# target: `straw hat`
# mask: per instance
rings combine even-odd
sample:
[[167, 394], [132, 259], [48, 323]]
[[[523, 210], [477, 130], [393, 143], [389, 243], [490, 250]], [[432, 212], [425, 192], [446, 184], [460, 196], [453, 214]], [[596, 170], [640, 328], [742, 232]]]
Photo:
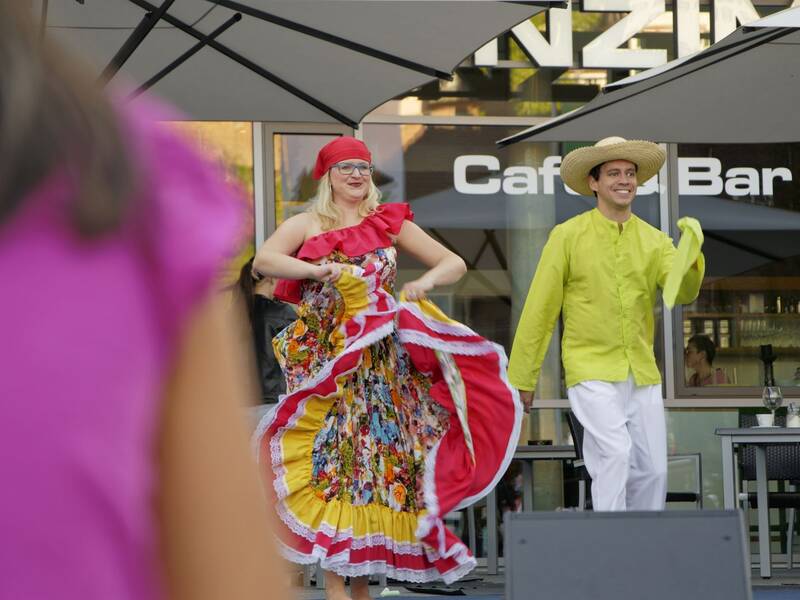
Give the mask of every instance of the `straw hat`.
[[652, 142], [639, 140], [627, 140], [621, 137], [608, 137], [599, 141], [593, 146], [579, 148], [568, 153], [561, 162], [560, 173], [562, 180], [573, 190], [582, 195], [593, 196], [593, 192], [588, 183], [589, 172], [596, 166], [613, 160], [626, 160], [637, 165], [637, 178], [638, 184], [642, 184], [658, 173], [666, 158], [665, 152], [656, 144]]

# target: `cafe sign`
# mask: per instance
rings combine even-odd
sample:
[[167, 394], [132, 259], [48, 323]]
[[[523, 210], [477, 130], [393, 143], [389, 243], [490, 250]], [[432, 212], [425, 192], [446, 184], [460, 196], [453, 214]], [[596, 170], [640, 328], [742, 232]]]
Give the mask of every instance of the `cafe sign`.
[[[577, 194], [561, 182], [559, 174], [561, 156], [547, 156], [538, 168], [525, 165], [515, 165], [502, 169], [498, 157], [491, 155], [461, 155], [455, 159], [453, 167], [453, 185], [456, 192], [469, 195], [490, 195], [502, 192], [507, 195], [541, 194], [553, 195], [556, 185], [562, 185], [567, 193]], [[729, 197], [773, 195], [776, 182], [792, 182], [792, 172], [786, 167], [763, 168], [739, 167], [724, 169], [720, 160], [713, 157], [678, 157], [678, 180], [679, 194], [683, 196], [718, 196], [724, 193]], [[658, 179], [654, 177], [639, 187], [638, 194], [643, 195], [658, 192]]]

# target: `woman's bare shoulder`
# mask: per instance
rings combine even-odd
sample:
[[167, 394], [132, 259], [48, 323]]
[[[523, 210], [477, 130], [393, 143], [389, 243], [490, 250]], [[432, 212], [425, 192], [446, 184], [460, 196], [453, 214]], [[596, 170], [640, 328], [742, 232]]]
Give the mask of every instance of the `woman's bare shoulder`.
[[312, 212], [307, 211], [294, 216], [293, 219], [298, 219], [298, 227], [302, 225], [304, 233], [304, 239], [306, 240], [325, 232], [324, 231], [322, 223], [318, 216]]
[[313, 221], [313, 215], [308, 212], [303, 212], [292, 216], [283, 221], [281, 225], [282, 227], [297, 228], [304, 228], [309, 226]]
[[302, 234], [304, 240], [317, 234], [321, 229], [317, 218], [312, 213], [306, 212], [302, 212], [286, 219], [279, 227], [296, 235]]

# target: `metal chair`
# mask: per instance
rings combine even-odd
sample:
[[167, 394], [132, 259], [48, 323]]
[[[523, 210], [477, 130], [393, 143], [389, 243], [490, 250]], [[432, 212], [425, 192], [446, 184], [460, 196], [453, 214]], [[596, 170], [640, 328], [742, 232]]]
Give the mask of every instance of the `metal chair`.
[[[591, 495], [587, 493], [591, 485], [591, 478], [585, 466], [583, 454], [583, 448], [584, 428], [572, 411], [567, 411], [567, 420], [575, 449], [576, 459], [573, 463], [578, 479], [578, 503], [577, 510], [591, 509]], [[696, 456], [696, 489], [692, 491], [667, 491], [666, 502], [693, 502], [701, 509], [703, 505], [701, 462], [699, 453], [692, 455], [676, 455], [668, 457], [669, 461], [690, 456]]]
[[[781, 444], [767, 447], [766, 456], [767, 479], [782, 482], [788, 487], [788, 491], [768, 492], [768, 508], [786, 509], [787, 527], [786, 536], [787, 568], [791, 569], [793, 565], [793, 547], [796, 509], [800, 507], [800, 492], [797, 487], [800, 483], [800, 445]], [[753, 509], [758, 509], [757, 494], [748, 490], [748, 481], [756, 481], [755, 451], [753, 447], [745, 446], [738, 450], [741, 487], [738, 500]], [[757, 425], [757, 416], [753, 414], [740, 414], [739, 424], [743, 429]], [[775, 426], [785, 426], [785, 416], [777, 416]]]
[[583, 454], [583, 445], [584, 429], [572, 411], [567, 411], [567, 420], [575, 451], [576, 458], [572, 464], [578, 479], [578, 504], [576, 508], [579, 511], [592, 508], [591, 503], [591, 494], [586, 492], [590, 491], [591, 479], [586, 469]]

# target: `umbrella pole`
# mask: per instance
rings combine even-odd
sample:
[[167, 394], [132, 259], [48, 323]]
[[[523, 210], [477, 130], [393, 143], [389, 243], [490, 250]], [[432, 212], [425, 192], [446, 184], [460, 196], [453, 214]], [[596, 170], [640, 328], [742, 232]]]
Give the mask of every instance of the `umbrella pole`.
[[107, 83], [114, 77], [119, 70], [143, 41], [174, 2], [174, 0], [165, 0], [156, 10], [146, 13], [137, 26], [103, 71], [100, 77], [100, 81]]
[[130, 100], [136, 98], [186, 61], [233, 25], [242, 19], [241, 13], [237, 13], [221, 25], [202, 40], [193, 46], [139, 87], [127, 98]]

